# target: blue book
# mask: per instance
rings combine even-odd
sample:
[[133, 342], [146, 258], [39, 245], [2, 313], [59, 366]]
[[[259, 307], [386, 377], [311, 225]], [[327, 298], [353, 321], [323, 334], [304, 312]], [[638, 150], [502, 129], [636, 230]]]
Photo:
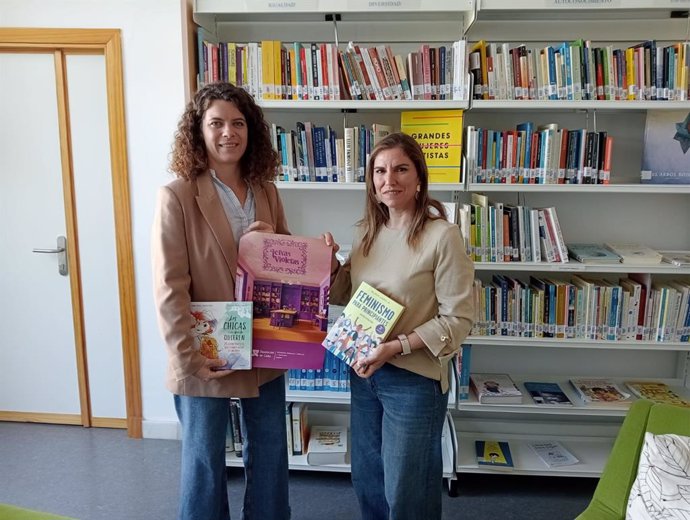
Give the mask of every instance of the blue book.
[[541, 382], [525, 382], [524, 387], [529, 393], [536, 404], [551, 405], [567, 405], [572, 406], [573, 404], [557, 383]]
[[469, 399], [470, 391], [470, 380], [471, 358], [471, 344], [463, 344], [460, 351], [458, 360], [459, 362], [458, 385], [458, 401], [465, 401]]
[[579, 262], [587, 264], [616, 264], [621, 262], [621, 257], [608, 249], [603, 244], [593, 243], [573, 243], [567, 245], [569, 256]]

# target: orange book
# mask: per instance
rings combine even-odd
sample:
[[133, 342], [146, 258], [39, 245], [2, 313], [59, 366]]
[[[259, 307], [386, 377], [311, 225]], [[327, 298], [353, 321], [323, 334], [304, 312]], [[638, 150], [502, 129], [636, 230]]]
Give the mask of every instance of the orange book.
[[603, 168], [599, 173], [599, 177], [601, 180], [601, 184], [609, 184], [610, 182], [611, 163], [612, 153], [613, 139], [610, 135], [606, 137], [604, 152]]

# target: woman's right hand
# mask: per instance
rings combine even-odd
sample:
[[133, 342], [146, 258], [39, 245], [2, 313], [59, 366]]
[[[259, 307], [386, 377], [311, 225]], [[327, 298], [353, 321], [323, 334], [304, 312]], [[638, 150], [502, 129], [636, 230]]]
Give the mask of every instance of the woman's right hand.
[[205, 359], [205, 364], [193, 375], [203, 381], [207, 382], [213, 379], [218, 379], [226, 376], [234, 372], [234, 370], [228, 369], [219, 369], [226, 364], [225, 360], [219, 359]]

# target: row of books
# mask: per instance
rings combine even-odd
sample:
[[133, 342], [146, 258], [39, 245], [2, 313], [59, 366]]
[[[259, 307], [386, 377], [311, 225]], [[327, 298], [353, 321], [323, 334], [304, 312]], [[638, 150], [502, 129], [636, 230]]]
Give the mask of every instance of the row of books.
[[324, 364], [323, 368], [315, 369], [288, 369], [288, 389], [292, 391], [317, 391], [346, 392], [350, 392], [349, 365], [327, 351], [324, 358]]
[[[690, 407], [690, 401], [682, 397], [665, 383], [657, 381], [627, 381], [621, 384], [614, 380], [599, 378], [573, 378], [568, 380], [570, 387], [579, 399], [579, 404], [587, 406], [604, 407], [621, 404], [629, 404], [636, 398], [648, 399], [656, 402]], [[471, 373], [470, 378], [471, 388], [480, 404], [523, 404], [523, 394], [509, 374]], [[531, 398], [534, 404], [548, 406], [571, 406], [575, 405], [557, 382], [525, 381], [522, 385]]]
[[[330, 126], [307, 121], [297, 122], [294, 131], [274, 124], [270, 127], [274, 147], [281, 156], [281, 167], [276, 179], [281, 182], [364, 182], [365, 171], [371, 151], [378, 141], [394, 131], [394, 126], [376, 123], [369, 126], [361, 125], [344, 128], [342, 135]], [[428, 110], [424, 111], [403, 111], [400, 115], [400, 129], [414, 138], [423, 150], [428, 167], [430, 183], [457, 183], [461, 181], [462, 129], [463, 110]]]
[[616, 281], [573, 275], [569, 281], [530, 276], [527, 282], [514, 278], [496, 274], [487, 282], [474, 280], [475, 318], [472, 334], [483, 336], [501, 336], [559, 338], [577, 338], [589, 340], [671, 342], [690, 342], [690, 282], [684, 280], [652, 281], [650, 274], [635, 273]]
[[216, 42], [203, 29], [199, 29], [197, 38], [200, 86], [215, 81], [229, 81], [244, 88], [257, 99], [270, 100], [333, 100], [346, 99], [369, 100], [423, 100], [468, 99], [469, 87], [466, 75], [466, 42], [462, 40], [436, 47], [424, 43], [419, 50], [402, 55], [394, 53], [390, 45], [365, 47], [350, 42], [344, 50], [331, 43], [286, 43], [276, 40], [243, 43]]
[[594, 132], [583, 129], [564, 129], [553, 123], [536, 127], [532, 122], [525, 122], [517, 125], [515, 130], [495, 130], [471, 126], [466, 127], [465, 154], [469, 178], [475, 183], [574, 184], [609, 184], [610, 178], [613, 138], [605, 131]]
[[369, 154], [379, 140], [393, 131], [391, 126], [373, 123], [370, 128], [363, 125], [344, 128], [343, 137], [339, 137], [336, 131], [328, 125], [322, 126], [308, 121], [297, 122], [295, 130], [289, 130], [273, 124], [271, 133], [274, 146], [281, 156], [281, 169], [278, 180], [284, 182], [364, 182], [364, 173]]
[[[345, 464], [348, 450], [348, 429], [343, 426], [310, 426], [308, 418], [308, 407], [306, 403], [288, 402], [285, 409], [288, 456], [305, 455], [307, 463], [311, 465], [336, 464]], [[236, 457], [242, 457], [243, 441], [242, 432], [240, 426], [241, 408], [238, 400], [232, 399], [230, 403], [228, 427], [226, 437], [226, 453], [234, 453]]]
[[484, 262], [568, 262], [568, 254], [555, 207], [533, 208], [489, 201], [487, 195], [472, 193], [471, 203], [464, 203], [459, 206], [459, 224], [467, 252], [473, 260]]
[[625, 48], [616, 48], [612, 45], [596, 47], [588, 40], [579, 39], [574, 41], [532, 49], [523, 44], [511, 48], [508, 43], [488, 43], [482, 40], [472, 45], [469, 56], [469, 69], [474, 81], [473, 99], [600, 100], [688, 100], [688, 70], [690, 66], [690, 42], [679, 42], [666, 46], [658, 45], [653, 39]]

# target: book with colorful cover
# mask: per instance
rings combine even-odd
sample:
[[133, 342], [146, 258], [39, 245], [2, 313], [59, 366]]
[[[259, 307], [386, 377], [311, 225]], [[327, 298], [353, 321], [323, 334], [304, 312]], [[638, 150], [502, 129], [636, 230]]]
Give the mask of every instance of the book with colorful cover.
[[649, 381], [643, 382], [629, 381], [626, 385], [634, 395], [640, 398], [647, 399], [657, 403], [663, 403], [686, 407], [690, 407], [690, 401], [683, 398], [674, 391], [665, 383]]
[[591, 243], [578, 243], [576, 244], [567, 244], [568, 253], [571, 257], [580, 262], [585, 264], [594, 263], [607, 263], [621, 263], [621, 257], [608, 249], [603, 244]]
[[358, 357], [365, 356], [387, 338], [391, 330], [402, 314], [404, 307], [365, 282], [362, 282], [324, 339], [322, 345], [330, 352], [350, 366], [354, 366]]
[[623, 390], [616, 382], [605, 379], [571, 379], [570, 382], [574, 389], [585, 404], [596, 406], [610, 406], [631, 402], [631, 395]]
[[685, 110], [656, 111], [652, 110], [647, 113], [646, 120], [641, 173], [641, 182], [645, 184], [690, 184], [690, 111]]
[[326, 335], [332, 249], [320, 239], [296, 236], [253, 232], [243, 235], [239, 242], [236, 279], [236, 299], [240, 301], [253, 301], [253, 349], [252, 362], [254, 367], [287, 369], [292, 368], [318, 369], [323, 367], [324, 352], [320, 345]]
[[462, 173], [461, 162], [462, 153], [463, 115], [463, 110], [430, 110], [426, 111], [406, 111], [401, 113], [401, 131], [413, 137], [420, 145], [424, 153], [429, 172], [429, 183], [458, 183], [465, 182], [461, 178]]
[[508, 442], [489, 440], [477, 440], [475, 443], [476, 456], [478, 465], [507, 469], [511, 469], [514, 467], [510, 448]]
[[484, 374], [476, 373], [471, 373], [470, 378], [470, 384], [478, 399], [479, 403], [484, 404], [522, 404], [522, 394], [508, 374], [502, 374], [488, 373]]
[[557, 383], [541, 382], [525, 382], [524, 385], [525, 389], [529, 392], [533, 400], [536, 404], [551, 405], [559, 405], [572, 406], [573, 404]]
[[221, 369], [247, 370], [252, 368], [252, 302], [191, 302], [190, 310], [193, 321], [192, 327], [192, 333], [194, 340], [194, 348], [209, 359], [222, 359], [227, 362]]

